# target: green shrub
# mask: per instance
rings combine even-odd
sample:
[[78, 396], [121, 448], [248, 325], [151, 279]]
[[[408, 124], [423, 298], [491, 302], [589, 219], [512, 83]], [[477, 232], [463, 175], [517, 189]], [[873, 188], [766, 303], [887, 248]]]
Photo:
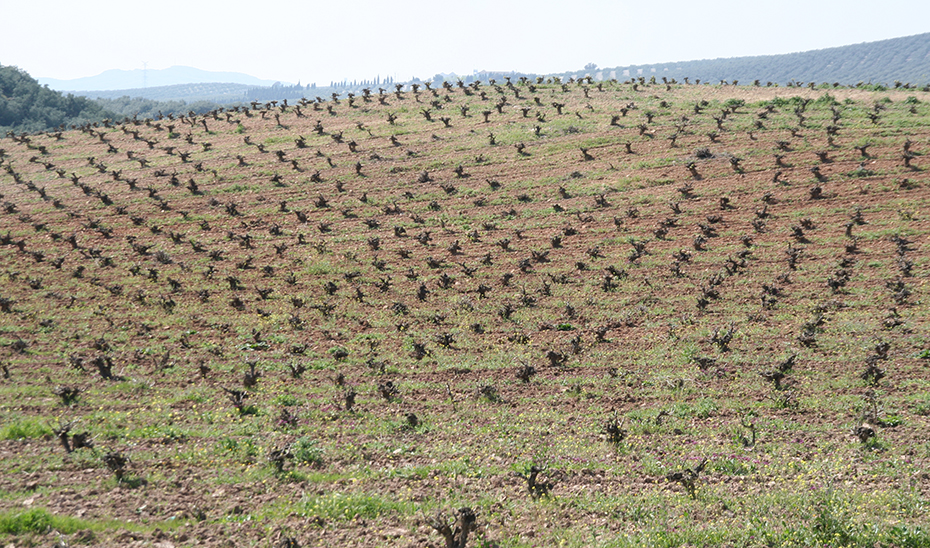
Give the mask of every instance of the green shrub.
[[37, 438], [52, 434], [51, 428], [47, 425], [38, 421], [37, 419], [29, 418], [16, 419], [15, 421], [0, 428], [0, 439], [5, 440], [9, 440]]
[[903, 418], [899, 415], [895, 414], [889, 414], [882, 417], [882, 422], [885, 427], [894, 427], [902, 425], [904, 422]]
[[321, 496], [307, 497], [301, 503], [304, 515], [320, 517], [327, 520], [342, 521], [347, 521], [360, 518], [365, 519], [372, 519], [388, 513], [407, 510], [410, 504], [383, 498], [373, 495], [334, 493]]
[[292, 443], [290, 448], [294, 461], [298, 463], [317, 465], [322, 463], [322, 459], [323, 451], [316, 440], [311, 439], [310, 437], [304, 436]]
[[917, 403], [913, 408], [914, 413], [920, 416], [930, 416], [930, 399]]
[[298, 401], [296, 397], [290, 394], [282, 394], [275, 397], [272, 401], [275, 405], [287, 407], [294, 406], [298, 405]]
[[44, 534], [49, 531], [54, 530], [64, 534], [69, 534], [89, 527], [89, 524], [74, 518], [51, 515], [45, 508], [32, 508], [24, 511], [10, 511], [0, 514], [0, 535]]
[[742, 107], [745, 105], [745, 101], [741, 99], [733, 98], [727, 100], [723, 105], [725, 108], [734, 109]]
[[832, 106], [841, 104], [835, 99], [836, 98], [827, 92], [814, 101], [814, 105], [815, 104], [819, 106]]
[[0, 533], [15, 535], [21, 535], [27, 533], [43, 534], [52, 528], [52, 516], [45, 509], [35, 508], [22, 512], [16, 513], [12, 512], [4, 514], [0, 517]]
[[859, 167], [847, 173], [847, 177], [853, 178], [870, 177], [874, 176], [875, 172], [871, 170], [864, 167]]
[[256, 462], [260, 450], [250, 438], [237, 439], [233, 437], [224, 437], [217, 441], [214, 448], [215, 453], [219, 455], [231, 457], [242, 463], [249, 464]]

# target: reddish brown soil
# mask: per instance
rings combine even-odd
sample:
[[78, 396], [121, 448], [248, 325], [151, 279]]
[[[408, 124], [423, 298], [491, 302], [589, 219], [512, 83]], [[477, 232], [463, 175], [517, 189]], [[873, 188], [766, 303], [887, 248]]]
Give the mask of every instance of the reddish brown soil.
[[[230, 406], [220, 388], [240, 385], [246, 360], [257, 360], [264, 375], [251, 401], [263, 411], [255, 441], [263, 449], [311, 433], [330, 447], [363, 447], [334, 451], [319, 471], [351, 475], [362, 465], [379, 472], [414, 465], [433, 469], [426, 478], [391, 477], [365, 482], [362, 491], [388, 499], [409, 489], [411, 500], [433, 502], [492, 493], [504, 500], [522, 497], [521, 481], [506, 472], [475, 478], [446, 473], [438, 466], [458, 444], [476, 452], [492, 441], [447, 427], [445, 421], [464, 421], [477, 432], [499, 427], [473, 395], [478, 385], [496, 386], [505, 407], [550, 421], [550, 412], [565, 420], [560, 433], [601, 444], [604, 416], [713, 398], [722, 403], [711, 417], [682, 419], [682, 444], [700, 441], [716, 456], [732, 452], [728, 431], [744, 414], [729, 402], [742, 401], [771, 420], [803, 425], [802, 429], [768, 433], [773, 441], [794, 444], [799, 462], [816, 462], [827, 446], [859, 451], [846, 425], [858, 417], [836, 400], [858, 401], [869, 388], [858, 377], [876, 341], [890, 342], [889, 378], [879, 383], [881, 396], [906, 422], [881, 431], [883, 443], [925, 465], [927, 416], [913, 412], [913, 392], [927, 387], [926, 334], [927, 258], [926, 93], [724, 87], [606, 85], [602, 91], [573, 84], [513, 92], [484, 85], [488, 100], [456, 88], [367, 101], [279, 107], [190, 119], [131, 122], [0, 141], [6, 171], [0, 175], [5, 212], [0, 217], [0, 296], [13, 301], [3, 319], [5, 420], [75, 418], [96, 435], [98, 445], [131, 455], [131, 470], [148, 484], [118, 488], [106, 466], [65, 455], [53, 437], [1, 441], [0, 510], [37, 506], [61, 516], [167, 524], [187, 520], [178, 530], [71, 535], [72, 542], [93, 545], [264, 545], [294, 531], [303, 546], [424, 546], [440, 542], [420, 516], [319, 522], [284, 511], [262, 520], [261, 512], [308, 495], [353, 491], [350, 480], [287, 483], [269, 479], [227, 483], [226, 473], [247, 473], [240, 463], [185, 454], [212, 450], [227, 433], [181, 438], [104, 434], [143, 427], [150, 419], [198, 430], [203, 413], [226, 414]], [[572, 507], [552, 508], [541, 523], [504, 505], [481, 522], [488, 539], [509, 530], [528, 540], [585, 525], [612, 531], [623, 529], [612, 519]], [[555, 472], [560, 498], [595, 492], [611, 496], [656, 489], [663, 476], [624, 477], [587, 462]], [[410, 412], [433, 421], [433, 430], [386, 436], [421, 448], [410, 455], [377, 448], [384, 435], [362, 425], [371, 416], [395, 420]], [[774, 409], [772, 388], [756, 374], [792, 352], [800, 362], [789, 383], [799, 399], [798, 408]], [[299, 394], [302, 413], [321, 421], [285, 435], [269, 434], [282, 392]], [[829, 143], [830, 107], [811, 102], [803, 126], [787, 102], [762, 118], [763, 101], [798, 97], [815, 101], [827, 93], [839, 100], [839, 133]], [[868, 465], [848, 470], [860, 490], [898, 488], [898, 480], [930, 494], [928, 477], [868, 480]], [[750, 495], [776, 479], [761, 472], [748, 479], [709, 473], [706, 484]], [[338, 371], [359, 393], [357, 419], [339, 410], [341, 389], [332, 385]], [[50, 391], [62, 383], [86, 389], [80, 406], [64, 409]], [[128, 388], [100, 379], [91, 360], [108, 355]], [[739, 329], [727, 353], [714, 346], [710, 333], [731, 323]], [[811, 346], [799, 343], [802, 325], [819, 312], [826, 318]], [[726, 99], [748, 103], [728, 115], [715, 141], [708, 138]], [[383, 401], [375, 386], [388, 379], [402, 388], [401, 400]], [[700, 310], [696, 298], [717, 274], [719, 297]], [[296, 361], [321, 367], [290, 380], [286, 364]], [[527, 385], [514, 379], [522, 360], [539, 374]], [[691, 255], [676, 277], [668, 267], [681, 249]], [[778, 286], [776, 304], [765, 309], [763, 285]], [[665, 447], [664, 434], [645, 434], [644, 447]], [[717, 364], [701, 372], [691, 357], [716, 357]], [[896, 302], [890, 289], [897, 281], [911, 293]], [[847, 283], [833, 292], [826, 282], [848, 273]], [[636, 105], [613, 126], [609, 119], [630, 103]], [[643, 255], [631, 259], [632, 241], [646, 244]], [[790, 248], [801, 252], [793, 270], [785, 259]], [[558, 367], [545, 357], [550, 350], [566, 356]], [[706, 519], [718, 519], [727, 509], [706, 508]], [[68, 355], [85, 360], [82, 372], [69, 365]], [[498, 455], [498, 468], [506, 470], [516, 459]], [[427, 356], [412, 356], [413, 342], [424, 344]], [[908, 96], [919, 97], [917, 113], [908, 113]], [[509, 98], [501, 114], [493, 106], [501, 94]], [[332, 359], [337, 347], [349, 351], [346, 360]], [[640, 136], [647, 110], [657, 113]], [[906, 140], [915, 156], [903, 165]], [[888, 328], [892, 309], [902, 323]], [[515, 105], [532, 108], [525, 119]], [[430, 107], [433, 123], [419, 113]], [[853, 147], [872, 142], [865, 154]]]

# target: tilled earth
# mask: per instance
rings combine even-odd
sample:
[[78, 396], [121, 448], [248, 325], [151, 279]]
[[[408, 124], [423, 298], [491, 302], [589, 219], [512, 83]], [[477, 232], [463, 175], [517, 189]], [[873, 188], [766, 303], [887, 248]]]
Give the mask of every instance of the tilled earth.
[[[930, 407], [926, 313], [927, 92], [579, 82], [538, 84], [497, 82], [292, 104], [260, 104], [199, 117], [127, 121], [1, 140], [0, 288], [3, 354], [0, 509], [12, 517], [32, 508], [83, 521], [65, 531], [35, 531], [10, 537], [14, 545], [243, 545], [442, 546], [430, 521], [466, 505], [478, 510], [476, 546], [660, 544], [655, 535], [744, 530], [750, 521], [774, 533], [816, 527], [809, 504], [815, 494], [843, 492], [849, 526], [917, 526], [927, 520]], [[534, 501], [518, 471], [539, 464], [551, 493]], [[94, 446], [66, 453], [55, 430], [87, 434]], [[693, 495], [671, 475], [705, 461]], [[55, 392], [70, 387], [80, 392], [69, 406]], [[129, 458], [123, 467], [107, 465], [107, 455]], [[298, 447], [311, 447], [314, 458], [297, 458]], [[247, 395], [236, 405], [224, 389]]]

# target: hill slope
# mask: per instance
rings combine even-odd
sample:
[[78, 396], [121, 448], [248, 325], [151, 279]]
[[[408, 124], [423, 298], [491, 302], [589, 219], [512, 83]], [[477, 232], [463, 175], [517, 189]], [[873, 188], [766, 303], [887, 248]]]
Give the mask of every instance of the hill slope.
[[451, 544], [478, 546], [925, 546], [930, 446], [928, 278], [930, 93], [581, 82], [537, 85], [517, 81], [394, 93], [315, 103], [264, 104], [195, 116], [85, 126], [78, 131], [0, 139], [0, 392], [0, 522], [16, 544], [112, 545], [128, 543], [307, 546], [417, 546]]
[[[757, 80], [781, 85], [810, 82], [849, 85], [867, 83], [891, 86], [896, 82], [909, 83], [909, 87], [922, 87], [930, 85], [930, 33], [906, 37], [781, 55], [739, 57], [624, 66], [594, 70], [569, 71], [559, 74], [564, 78], [579, 78], [589, 74], [600, 80], [617, 79], [621, 81], [633, 77], [700, 80], [705, 82], [738, 81], [745, 85]], [[273, 82], [259, 80], [244, 74], [202, 71], [188, 67], [172, 67], [161, 71], [149, 71], [148, 86], [142, 87], [142, 71], [108, 71], [96, 77], [65, 81], [42, 78], [38, 81], [54, 89], [79, 91], [84, 97], [113, 99], [127, 96], [163, 101], [209, 101], [221, 104], [285, 98], [293, 101], [301, 97], [328, 96], [333, 92], [344, 94], [347, 90], [359, 95], [362, 88], [379, 86], [364, 84], [350, 87], [318, 87], [272, 86]], [[543, 75], [513, 72], [509, 73], [484, 73], [477, 76], [481, 79], [525, 76], [532, 78]], [[476, 78], [469, 76], [465, 79], [468, 83]]]
[[890, 85], [897, 81], [921, 85], [930, 84], [930, 33], [906, 37], [782, 55], [754, 56], [627, 66], [604, 69], [600, 71], [622, 80], [629, 76], [664, 77], [681, 81], [686, 77], [711, 82], [739, 80], [743, 85], [755, 80], [785, 84], [789, 82], [824, 82], [851, 85], [861, 82]]
[[62, 125], [80, 124], [101, 119], [109, 115], [100, 105], [84, 97], [67, 96], [39, 85], [37, 81], [18, 68], [0, 65], [0, 134], [5, 134], [9, 131], [22, 132], [44, 131]]
[[243, 101], [246, 91], [254, 87], [235, 83], [193, 83], [165, 86], [130, 89], [122, 89], [111, 91], [85, 91], [80, 93], [84, 96], [96, 99], [115, 99], [124, 97], [141, 98], [158, 101], [208, 101], [221, 104], [234, 103]]

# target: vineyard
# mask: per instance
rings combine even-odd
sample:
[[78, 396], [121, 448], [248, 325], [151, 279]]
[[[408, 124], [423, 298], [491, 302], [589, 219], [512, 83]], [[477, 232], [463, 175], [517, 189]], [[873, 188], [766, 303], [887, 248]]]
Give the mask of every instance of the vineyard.
[[0, 142], [0, 541], [18, 546], [432, 546], [449, 548], [559, 546], [930, 546], [930, 343], [926, 310], [930, 221], [930, 93], [913, 89], [771, 87], [541, 78], [368, 90], [340, 98], [260, 103], [193, 116], [116, 120], [48, 133], [9, 135]]

